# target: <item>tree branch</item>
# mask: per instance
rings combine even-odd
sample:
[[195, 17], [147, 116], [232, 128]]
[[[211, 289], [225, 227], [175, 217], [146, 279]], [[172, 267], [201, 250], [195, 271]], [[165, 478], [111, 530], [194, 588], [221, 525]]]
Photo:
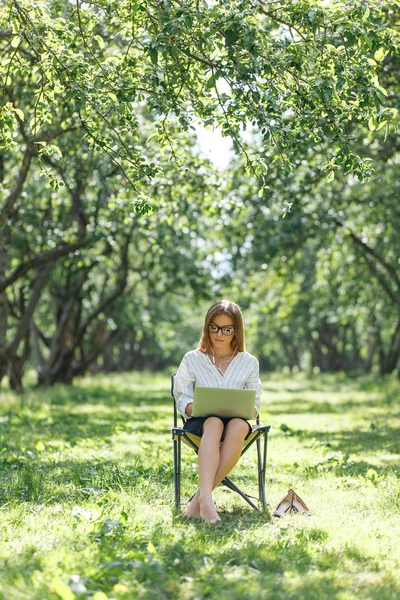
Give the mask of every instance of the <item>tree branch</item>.
[[364, 253], [374, 257], [377, 262], [380, 263], [390, 276], [393, 281], [400, 290], [400, 279], [395, 270], [391, 265], [384, 260], [384, 258], [379, 255], [377, 251], [361, 240], [346, 224], [334, 219], [337, 226], [345, 228], [348, 231], [351, 238], [364, 252]]
[[400, 299], [392, 291], [385, 280], [379, 272], [375, 265], [365, 254], [363, 257], [369, 268], [371, 272], [377, 279], [392, 301], [394, 303], [400, 305]]
[[12, 210], [14, 205], [21, 193], [28, 174], [32, 158], [36, 152], [36, 151], [32, 143], [28, 143], [24, 152], [22, 162], [15, 186], [7, 198], [0, 212], [0, 228], [2, 227]]
[[119, 283], [113, 293], [109, 296], [90, 314], [82, 325], [74, 342], [74, 349], [79, 345], [89, 326], [92, 321], [121, 295], [126, 287], [129, 264], [128, 255], [130, 240], [132, 233], [132, 229], [130, 233], [127, 237], [122, 253], [121, 264], [121, 278]]
[[96, 240], [92, 237], [73, 244], [62, 244], [51, 250], [45, 251], [33, 257], [27, 261], [21, 264], [6, 278], [0, 281], [0, 292], [3, 291], [17, 280], [26, 274], [30, 269], [38, 267], [45, 264], [56, 260], [61, 257], [66, 255], [90, 244]]

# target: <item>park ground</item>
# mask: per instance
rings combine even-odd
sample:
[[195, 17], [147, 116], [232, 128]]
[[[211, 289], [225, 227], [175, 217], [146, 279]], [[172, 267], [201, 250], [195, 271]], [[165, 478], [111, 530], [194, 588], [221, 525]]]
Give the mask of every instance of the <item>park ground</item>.
[[[319, 375], [308, 379], [303, 375], [265, 375], [261, 421], [271, 424], [267, 472], [268, 513], [252, 511], [238, 496], [220, 486], [214, 494], [223, 521], [211, 527], [199, 520], [189, 521], [174, 512], [173, 463], [171, 434], [172, 412], [168, 374], [139, 373], [78, 379], [73, 386], [58, 385], [47, 390], [30, 387], [20, 397], [4, 389], [0, 398], [0, 600], [119, 600], [284, 599], [390, 600], [400, 598], [400, 435], [400, 382], [390, 378]], [[291, 515], [283, 519], [271, 518], [272, 511], [291, 486], [305, 500], [314, 516]], [[231, 476], [248, 493], [257, 496], [256, 451], [249, 450]], [[183, 505], [196, 488], [196, 455], [183, 448]]]

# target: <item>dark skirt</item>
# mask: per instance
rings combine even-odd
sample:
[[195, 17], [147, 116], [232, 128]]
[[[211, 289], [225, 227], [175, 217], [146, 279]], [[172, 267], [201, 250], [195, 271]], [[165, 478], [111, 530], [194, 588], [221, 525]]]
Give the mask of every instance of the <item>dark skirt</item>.
[[207, 417], [194, 417], [187, 419], [184, 424], [183, 429], [188, 432], [201, 437], [202, 435], [202, 430], [204, 422], [211, 416], [214, 416], [218, 418], [223, 422], [224, 426], [224, 430], [221, 437], [221, 441], [224, 441], [225, 428], [228, 423], [234, 418], [239, 418], [248, 423], [249, 431], [245, 438], [246, 440], [252, 432], [252, 427], [250, 423], [246, 419], [239, 417], [219, 417], [216, 415], [210, 415]]

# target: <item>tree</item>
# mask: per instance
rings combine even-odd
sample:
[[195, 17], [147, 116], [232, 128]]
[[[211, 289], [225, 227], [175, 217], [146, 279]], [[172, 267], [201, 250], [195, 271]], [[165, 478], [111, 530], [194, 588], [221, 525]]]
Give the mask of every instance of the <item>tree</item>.
[[[328, 184], [317, 168], [325, 153], [319, 149], [299, 163], [296, 170], [282, 182], [277, 171], [270, 168], [269, 183], [276, 204], [287, 205], [292, 202], [297, 208], [283, 220], [279, 218], [279, 207], [265, 208], [257, 195], [258, 184], [246, 176], [243, 164], [238, 164], [225, 196], [240, 195], [242, 207], [226, 211], [225, 246], [231, 245], [232, 282], [227, 283], [254, 315], [254, 345], [269, 358], [269, 368], [284, 364], [294, 367], [305, 366], [304, 355], [308, 355], [310, 365], [324, 371], [339, 370], [370, 370], [374, 365], [382, 374], [391, 373], [400, 365], [400, 318], [399, 305], [400, 277], [398, 263], [400, 252], [398, 232], [400, 225], [397, 202], [399, 146], [395, 134], [387, 134], [373, 121], [366, 126], [353, 126], [351, 131], [358, 153], [373, 157], [376, 174], [370, 181], [362, 185], [350, 175], [338, 175]], [[383, 63], [381, 77], [388, 92], [388, 111], [397, 110], [399, 103], [398, 58], [388, 58]], [[243, 279], [249, 292], [243, 293]]]
[[[185, 171], [176, 169], [176, 164], [167, 160], [164, 165], [164, 176], [159, 178], [156, 187], [146, 189], [150, 196], [158, 198], [159, 210], [154, 215], [138, 214], [129, 203], [130, 190], [125, 184], [121, 185], [121, 175], [114, 165], [101, 155], [95, 155], [74, 131], [66, 134], [60, 144], [63, 155], [57, 159], [46, 157], [41, 158], [58, 174], [63, 185], [55, 189], [42, 190], [37, 164], [32, 164], [24, 193], [8, 223], [12, 234], [7, 247], [7, 257], [11, 270], [2, 282], [10, 310], [8, 325], [1, 333], [8, 338], [3, 355], [3, 373], [8, 370], [11, 386], [21, 390], [23, 369], [33, 346], [40, 382], [48, 385], [58, 381], [71, 382], [75, 376], [84, 372], [121, 337], [121, 330], [130, 331], [140, 322], [143, 309], [137, 299], [151, 293], [161, 295], [176, 290], [196, 290], [200, 299], [205, 293], [206, 269], [200, 266], [203, 250], [196, 243], [202, 228], [202, 217], [198, 215], [211, 201], [211, 189], [217, 194], [217, 185], [206, 179], [212, 174], [209, 164], [193, 155]], [[28, 289], [38, 284], [38, 270], [41, 264], [49, 266], [33, 305]], [[130, 323], [128, 316], [132, 302], [139, 312]], [[148, 144], [147, 153], [158, 154], [158, 149]], [[23, 319], [28, 303], [31, 307], [29, 318]], [[194, 143], [181, 136], [181, 145]], [[22, 354], [17, 352], [25, 338], [26, 342]], [[75, 238], [82, 240], [80, 244], [74, 245]], [[144, 126], [141, 134], [148, 137]], [[19, 334], [23, 323], [23, 335]]]

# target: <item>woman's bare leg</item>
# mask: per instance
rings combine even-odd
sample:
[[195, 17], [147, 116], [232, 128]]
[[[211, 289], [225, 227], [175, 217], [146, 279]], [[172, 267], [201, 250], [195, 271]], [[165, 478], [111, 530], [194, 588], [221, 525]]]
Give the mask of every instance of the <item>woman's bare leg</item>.
[[215, 476], [218, 470], [220, 459], [219, 443], [224, 429], [223, 422], [217, 417], [211, 417], [205, 421], [203, 428], [203, 432], [198, 455], [200, 489], [199, 494], [200, 516], [207, 522], [214, 522], [220, 520], [212, 497], [212, 493]]
[[232, 419], [227, 425], [225, 429], [225, 437], [220, 449], [220, 458], [218, 468], [214, 478], [213, 487], [214, 488], [226, 477], [237, 463], [241, 455], [244, 440], [249, 431], [248, 423], [241, 419]]
[[205, 421], [203, 428], [203, 433], [200, 444], [198, 455], [200, 489], [192, 500], [188, 508], [185, 512], [186, 517], [199, 516], [208, 522], [212, 522], [220, 520], [212, 498], [212, 492], [215, 476], [217, 472], [220, 459], [219, 444], [224, 429], [223, 422], [217, 417], [211, 417]]
[[[237, 463], [241, 455], [244, 440], [249, 431], [247, 423], [240, 419], [232, 419], [225, 428], [225, 437], [219, 452], [219, 461], [217, 470], [216, 470], [212, 486], [212, 490], [226, 477]], [[185, 513], [189, 517], [201, 517], [200, 494], [203, 491], [200, 479], [200, 488], [196, 493]], [[217, 433], [218, 442], [215, 446], [219, 447], [219, 442], [221, 434]], [[214, 518], [205, 520], [215, 520], [216, 509], [214, 504], [215, 513], [213, 511]], [[208, 485], [206, 489], [210, 492], [208, 498], [212, 495]], [[200, 461], [199, 457], [199, 472], [201, 472]], [[216, 420], [222, 425], [222, 422], [217, 419]]]

